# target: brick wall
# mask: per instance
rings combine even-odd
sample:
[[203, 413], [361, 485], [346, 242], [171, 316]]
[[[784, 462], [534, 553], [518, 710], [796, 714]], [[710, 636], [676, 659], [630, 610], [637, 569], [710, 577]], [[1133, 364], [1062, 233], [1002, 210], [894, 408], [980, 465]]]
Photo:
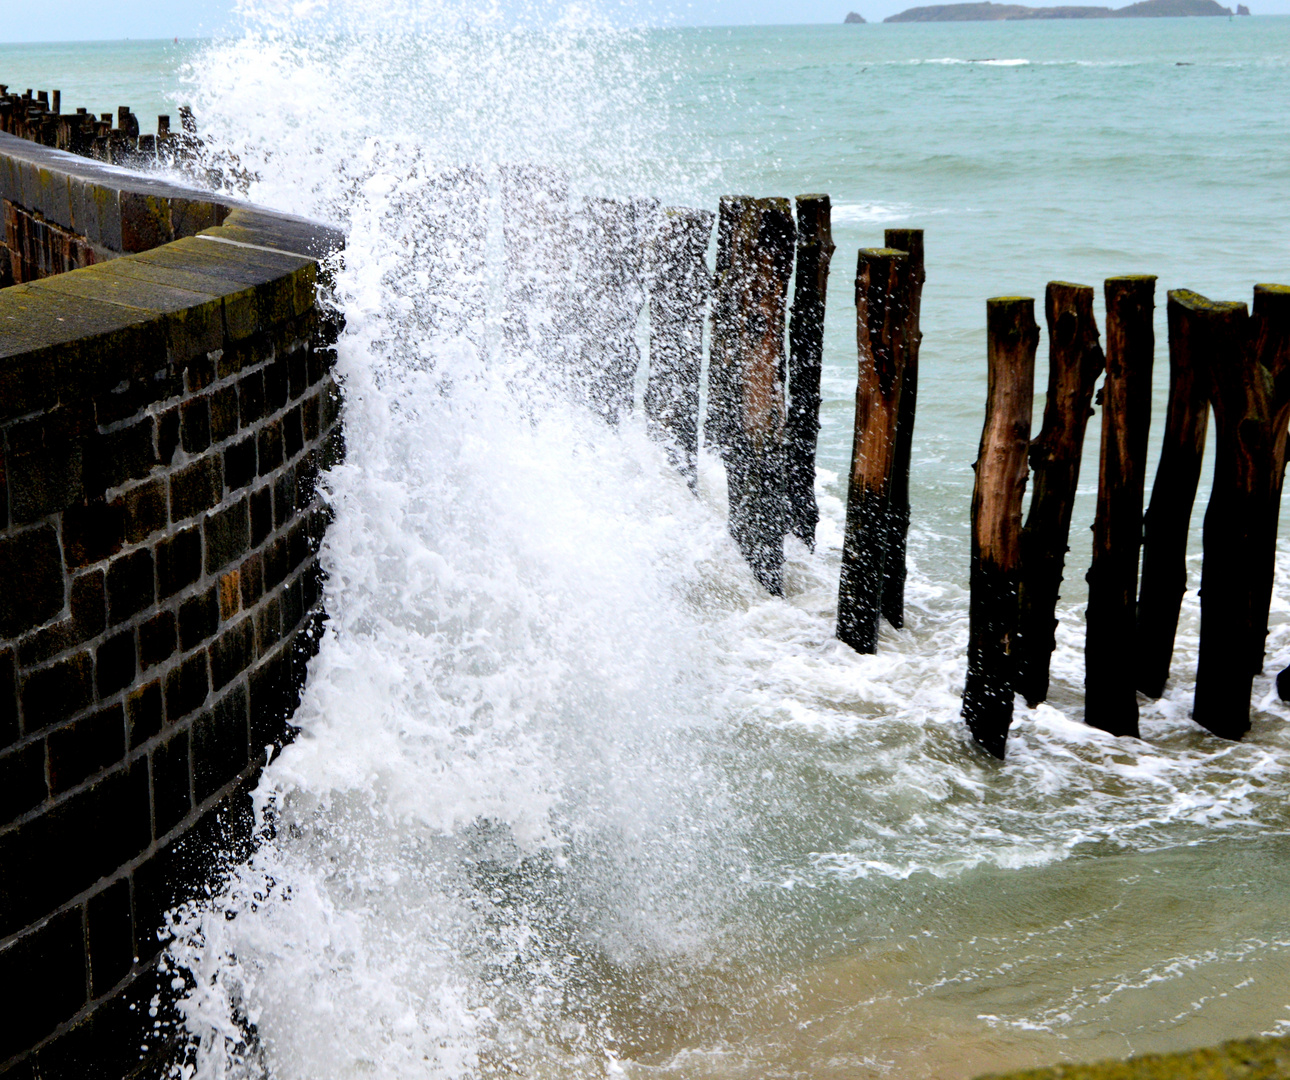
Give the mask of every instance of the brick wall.
[[323, 620], [317, 550], [327, 519], [314, 482], [341, 452], [338, 391], [331, 375], [335, 326], [317, 310], [315, 250], [339, 238], [320, 226], [245, 208], [223, 208], [223, 224], [192, 237], [0, 291], [0, 987], [0, 1073], [27, 1076], [124, 1076], [157, 1069], [158, 1041], [143, 1038], [162, 914], [201, 882], [223, 850], [245, 844], [250, 829], [249, 791], [270, 747], [281, 743]]

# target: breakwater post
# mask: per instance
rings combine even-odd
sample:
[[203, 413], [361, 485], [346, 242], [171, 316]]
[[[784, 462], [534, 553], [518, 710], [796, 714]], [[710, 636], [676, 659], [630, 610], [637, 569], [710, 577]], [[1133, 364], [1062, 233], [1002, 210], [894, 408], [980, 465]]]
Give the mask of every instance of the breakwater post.
[[858, 367], [855, 421], [839, 590], [837, 637], [860, 653], [875, 652], [891, 526], [889, 516], [902, 388], [907, 354], [907, 313], [914, 282], [908, 253], [889, 248], [859, 250], [855, 285]]
[[785, 463], [785, 305], [794, 252], [795, 228], [789, 201], [782, 198], [725, 197], [720, 201], [716, 287], [709, 375], [708, 439], [719, 448], [725, 464], [729, 490], [729, 530], [760, 583], [773, 595], [782, 595], [783, 538], [787, 530], [787, 481]]
[[919, 355], [922, 337], [920, 324], [922, 291], [925, 279], [924, 240], [923, 229], [885, 229], [884, 243], [886, 247], [906, 252], [909, 260], [910, 285], [904, 311], [904, 325], [901, 331], [905, 356], [895, 437], [888, 516], [889, 525], [882, 594], [882, 614], [894, 628], [902, 628], [904, 624], [904, 597], [907, 572], [907, 540], [910, 517], [909, 484], [917, 398]]
[[1047, 698], [1051, 657], [1055, 647], [1056, 605], [1059, 597], [1085, 437], [1096, 383], [1106, 366], [1093, 309], [1094, 291], [1090, 286], [1051, 281], [1046, 288], [1045, 307], [1049, 347], [1048, 385], [1041, 431], [1030, 446], [1029, 461], [1033, 479], [1030, 509], [1020, 539], [1021, 565], [1014, 687], [1032, 707]]
[[1201, 590], [1201, 631], [1193, 719], [1221, 738], [1240, 739], [1249, 728], [1249, 709], [1253, 677], [1262, 667], [1275, 554], [1276, 531], [1285, 462], [1286, 431], [1290, 418], [1290, 288], [1257, 285], [1252, 318], [1241, 303], [1224, 312], [1220, 348], [1210, 355], [1208, 389], [1216, 427], [1214, 482], [1204, 521]]
[[650, 334], [649, 339], [649, 374], [643, 402], [647, 420], [666, 446], [672, 462], [685, 477], [692, 490], [697, 487], [697, 457], [704, 314], [711, 289], [711, 276], [706, 263], [706, 252], [714, 221], [711, 211], [683, 208], [666, 208], [661, 214], [652, 245], [649, 285]]
[[1017, 624], [1022, 499], [1026, 482], [1036, 352], [1039, 335], [1031, 298], [1001, 297], [987, 301], [988, 379], [986, 415], [977, 462], [972, 504], [968, 666], [961, 712], [974, 739], [991, 754], [1003, 759], [1013, 712], [1014, 644]]
[[1166, 295], [1170, 362], [1170, 385], [1162, 450], [1144, 523], [1141, 580], [1137, 612], [1136, 688], [1150, 698], [1160, 698], [1168, 678], [1181, 606], [1186, 587], [1186, 553], [1190, 523], [1200, 477], [1209, 419], [1209, 372], [1232, 328], [1227, 325], [1244, 305], [1213, 302], [1189, 290], [1172, 290]]
[[790, 355], [789, 396], [786, 443], [789, 531], [813, 550], [819, 513], [814, 490], [816, 449], [818, 438], [824, 326], [829, 268], [834, 249], [831, 231], [831, 204], [828, 194], [798, 195], [797, 199], [797, 257], [793, 300], [789, 328]]
[[1117, 735], [1138, 735], [1138, 713], [1132, 658], [1136, 649], [1134, 637], [1147, 442], [1151, 409], [1151, 384], [1154, 353], [1153, 319], [1155, 276], [1111, 277], [1104, 282], [1107, 317], [1106, 378], [1104, 386], [1099, 482], [1092, 562], [1088, 573], [1089, 593], [1086, 639], [1086, 723]]

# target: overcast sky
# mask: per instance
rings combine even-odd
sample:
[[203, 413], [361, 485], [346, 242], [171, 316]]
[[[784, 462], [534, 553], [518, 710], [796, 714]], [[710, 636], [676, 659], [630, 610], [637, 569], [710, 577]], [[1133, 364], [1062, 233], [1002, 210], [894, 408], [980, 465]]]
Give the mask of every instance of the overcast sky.
[[[0, 33], [0, 42], [107, 40], [126, 38], [184, 38], [214, 36], [234, 29], [233, 0], [45, 0], [37, 7], [28, 9], [26, 18], [6, 18]], [[874, 21], [914, 5], [939, 0], [598, 0], [588, 6], [620, 13], [627, 21], [697, 25], [840, 23], [850, 9]], [[1256, 14], [1290, 14], [1290, 0], [1248, 0]], [[1131, 0], [1081, 0], [1121, 7]], [[1063, 0], [1028, 0], [1038, 7]], [[502, 0], [503, 4], [516, 3], [530, 6], [531, 0]], [[546, 0], [554, 8], [563, 6], [563, 0]], [[1237, 0], [1218, 0], [1233, 7]]]

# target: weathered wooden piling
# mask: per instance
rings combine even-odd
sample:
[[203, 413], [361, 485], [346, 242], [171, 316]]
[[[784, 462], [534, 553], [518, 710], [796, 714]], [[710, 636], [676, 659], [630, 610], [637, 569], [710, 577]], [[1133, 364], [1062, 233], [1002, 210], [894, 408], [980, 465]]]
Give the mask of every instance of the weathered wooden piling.
[[782, 594], [783, 538], [787, 530], [785, 450], [784, 353], [785, 311], [788, 281], [792, 269], [795, 228], [788, 199], [722, 198], [719, 216], [718, 264], [709, 373], [709, 405], [706, 432], [722, 454], [727, 471], [730, 531], [761, 584], [772, 594]]
[[1154, 276], [1139, 275], [1110, 278], [1105, 281], [1107, 339], [1098, 494], [1091, 565], [1087, 577], [1089, 588], [1085, 653], [1085, 721], [1115, 735], [1138, 736], [1138, 713], [1134, 674], [1135, 618], [1145, 479], [1145, 462], [1151, 410], [1151, 386], [1154, 355]]
[[1106, 366], [1093, 307], [1093, 287], [1063, 282], [1050, 282], [1046, 289], [1045, 307], [1049, 347], [1048, 386], [1041, 432], [1030, 444], [1029, 461], [1033, 479], [1030, 509], [1020, 536], [1021, 565], [1014, 687], [1032, 707], [1048, 695], [1051, 656], [1055, 647], [1056, 607], [1059, 598], [1085, 438], [1096, 383]]
[[888, 517], [889, 531], [885, 561], [882, 597], [882, 614], [893, 627], [900, 628], [904, 626], [904, 597], [907, 572], [907, 538], [910, 519], [909, 486], [918, 383], [918, 362], [922, 335], [920, 327], [921, 295], [925, 277], [923, 229], [887, 229], [884, 239], [886, 248], [904, 251], [908, 254], [911, 280], [903, 330], [905, 359], [898, 414]]
[[972, 505], [968, 664], [961, 712], [974, 739], [993, 756], [1003, 759], [1014, 707], [1014, 642], [1017, 624], [1022, 500], [1026, 483], [1036, 350], [1039, 334], [1030, 297], [1000, 297], [987, 301], [988, 379], [986, 414], [977, 462]]
[[813, 550], [819, 513], [814, 491], [816, 451], [820, 424], [819, 417], [824, 327], [829, 267], [835, 247], [831, 234], [831, 202], [827, 194], [809, 194], [796, 197], [797, 223], [796, 271], [789, 327], [789, 399], [786, 440], [789, 531]]
[[1254, 675], [1261, 670], [1275, 560], [1276, 533], [1290, 413], [1290, 287], [1257, 286], [1252, 317], [1246, 315], [1245, 304], [1232, 304], [1211, 353], [1208, 384], [1216, 431], [1213, 487], [1204, 519], [1200, 643], [1193, 714], [1195, 721], [1222, 738], [1240, 739], [1249, 728], [1250, 697]]
[[618, 200], [605, 198], [587, 198], [577, 223], [579, 256], [566, 331], [575, 355], [572, 372], [584, 401], [610, 423], [616, 423], [632, 410], [636, 374], [642, 360], [636, 336], [638, 322], [646, 300], [645, 253], [655, 228], [658, 209], [655, 199]]
[[650, 429], [662, 439], [676, 468], [683, 474], [692, 490], [697, 486], [698, 425], [704, 313], [713, 282], [705, 258], [715, 216], [710, 211], [670, 207], [662, 212], [651, 248], [649, 284], [650, 323], [648, 380], [643, 403]]
[[876, 648], [887, 550], [891, 529], [889, 513], [900, 399], [907, 353], [905, 334], [907, 312], [913, 283], [909, 256], [903, 251], [885, 248], [859, 250], [855, 286], [858, 366], [854, 433], [839, 591], [837, 637], [860, 653], [873, 653]]
[[1236, 311], [1243, 310], [1243, 305], [1213, 302], [1189, 290], [1171, 290], [1167, 295], [1170, 366], [1170, 388], [1161, 454], [1144, 523], [1141, 577], [1136, 623], [1136, 689], [1151, 698], [1161, 697], [1169, 673], [1181, 604], [1186, 588], [1186, 554], [1190, 522], [1202, 466], [1209, 416], [1208, 369]]
[[[571, 217], [567, 176], [557, 170], [538, 166], [506, 165], [501, 168], [503, 238], [505, 255], [503, 330], [508, 345], [517, 350], [532, 350], [547, 360], [558, 357], [562, 362], [568, 342], [564, 334], [572, 269]], [[180, 114], [184, 129], [188, 131], [189, 117], [181, 107]]]

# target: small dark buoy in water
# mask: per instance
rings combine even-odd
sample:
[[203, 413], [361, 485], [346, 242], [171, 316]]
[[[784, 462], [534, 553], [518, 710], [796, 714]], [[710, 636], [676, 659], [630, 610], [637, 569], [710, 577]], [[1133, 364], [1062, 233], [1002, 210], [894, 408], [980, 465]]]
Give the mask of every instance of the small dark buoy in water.
[[1176, 62], [1176, 66], [1192, 66], [1192, 62]]

